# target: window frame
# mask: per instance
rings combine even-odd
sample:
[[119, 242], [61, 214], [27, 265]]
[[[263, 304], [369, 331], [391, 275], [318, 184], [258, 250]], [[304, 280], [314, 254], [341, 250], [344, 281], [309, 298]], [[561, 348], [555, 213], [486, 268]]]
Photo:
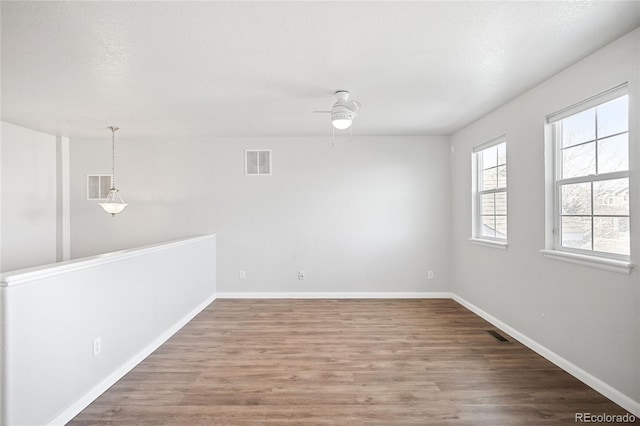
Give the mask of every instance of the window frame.
[[[506, 134], [502, 134], [474, 147], [472, 151], [472, 235], [470, 241], [478, 244], [502, 248], [506, 248], [508, 244], [508, 229], [509, 225], [508, 214], [508, 181], [509, 183], [508, 175], [509, 171], [508, 158], [507, 138]], [[483, 235], [481, 229], [483, 225], [482, 216], [482, 195], [487, 194], [496, 194], [498, 193], [504, 193], [506, 197], [505, 213], [500, 215], [496, 215], [494, 206], [494, 217], [500, 216], [504, 216], [506, 221], [506, 237], [502, 238]], [[482, 165], [482, 152], [493, 147], [497, 147], [504, 143], [505, 147], [506, 186], [502, 187], [498, 187], [486, 190], [480, 189], [483, 183], [482, 174], [483, 170]], [[496, 160], [496, 169], [500, 166]]]
[[[594, 218], [601, 217], [628, 217], [629, 225], [630, 241], [629, 252], [631, 248], [632, 215], [630, 203], [627, 215], [608, 214], [604, 215], [594, 214], [596, 199], [593, 186], [596, 182], [627, 178], [629, 193], [631, 188], [630, 163], [624, 171], [597, 173], [598, 143], [603, 140], [623, 134], [627, 134], [627, 148], [629, 161], [631, 161], [631, 121], [629, 105], [627, 110], [628, 118], [627, 130], [600, 138], [597, 132], [597, 114], [595, 118], [596, 130], [595, 139], [566, 147], [567, 148], [594, 143], [594, 165], [596, 173], [582, 176], [562, 178], [562, 121], [567, 118], [615, 100], [625, 96], [629, 97], [626, 83], [573, 105], [548, 116], [546, 120], [546, 134], [548, 139], [547, 143], [552, 155], [547, 161], [547, 166], [550, 171], [551, 201], [551, 212], [547, 216], [547, 240], [546, 249], [542, 252], [554, 258], [571, 256], [587, 261], [598, 263], [607, 262], [619, 266], [630, 265], [631, 253], [625, 254], [595, 250], [594, 245], [595, 233]], [[591, 218], [591, 249], [586, 249], [562, 246], [562, 218], [571, 216], [562, 214], [562, 186], [581, 183], [589, 183], [591, 199], [590, 206], [590, 214], [576, 215]]]

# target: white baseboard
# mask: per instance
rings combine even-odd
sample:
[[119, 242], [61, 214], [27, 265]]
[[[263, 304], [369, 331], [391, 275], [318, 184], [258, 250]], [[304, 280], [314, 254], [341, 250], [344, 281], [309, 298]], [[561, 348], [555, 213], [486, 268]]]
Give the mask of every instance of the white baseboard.
[[173, 335], [216, 299], [215, 293], [183, 317], [170, 328], [157, 338], [121, 367], [105, 378], [81, 398], [48, 423], [49, 426], [53, 426], [64, 425], [72, 419], [89, 405], [103, 393], [130, 371], [165, 342]]
[[459, 296], [452, 293], [452, 299], [479, 316], [505, 332], [517, 340], [521, 343], [581, 381], [611, 400], [635, 416], [640, 418], [640, 403], [627, 396], [569, 361], [532, 339]]
[[446, 292], [259, 292], [217, 292], [217, 299], [232, 299], [236, 298], [241, 299], [419, 299], [442, 298], [448, 299], [452, 298], [452, 293]]

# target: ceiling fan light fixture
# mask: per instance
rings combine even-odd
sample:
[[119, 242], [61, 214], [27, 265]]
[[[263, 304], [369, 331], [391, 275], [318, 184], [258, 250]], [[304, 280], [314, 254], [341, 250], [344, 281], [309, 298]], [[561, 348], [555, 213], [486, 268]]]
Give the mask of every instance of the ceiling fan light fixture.
[[[348, 91], [340, 90], [335, 92], [336, 100], [332, 107], [331, 111], [313, 111], [317, 113], [331, 113], [331, 122], [334, 129], [343, 130], [349, 129], [357, 115], [357, 111], [361, 106], [360, 102], [353, 100], [349, 100], [350, 95]], [[335, 143], [335, 130], [334, 131], [334, 145]]]
[[344, 130], [349, 128], [352, 124], [353, 120], [353, 116], [350, 114], [332, 114], [332, 124], [336, 129], [340, 130]]
[[351, 108], [345, 103], [348, 98], [348, 92], [337, 92], [336, 95], [338, 98], [332, 109], [331, 118], [332, 125], [339, 130], [343, 130], [347, 129], [351, 126], [356, 115], [355, 110]]

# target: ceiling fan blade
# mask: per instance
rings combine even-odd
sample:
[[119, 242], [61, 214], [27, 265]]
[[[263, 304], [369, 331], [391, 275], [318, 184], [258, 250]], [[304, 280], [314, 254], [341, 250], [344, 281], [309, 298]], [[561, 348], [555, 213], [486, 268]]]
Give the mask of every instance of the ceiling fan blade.
[[359, 109], [359, 108], [361, 105], [361, 103], [357, 101], [353, 100], [355, 101], [351, 101], [345, 104], [346, 107], [353, 112], [354, 112]]
[[319, 111], [315, 110], [317, 111], [313, 111], [313, 113], [332, 113], [332, 111]]

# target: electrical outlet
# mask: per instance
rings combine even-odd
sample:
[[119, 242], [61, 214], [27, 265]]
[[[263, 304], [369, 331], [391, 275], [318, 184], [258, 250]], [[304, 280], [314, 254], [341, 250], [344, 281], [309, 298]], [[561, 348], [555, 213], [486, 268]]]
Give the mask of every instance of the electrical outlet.
[[239, 278], [241, 279], [245, 279], [246, 277], [246, 275], [245, 270], [240, 270], [239, 273]]
[[428, 279], [434, 279], [434, 272], [432, 271], [428, 271]]
[[95, 357], [101, 353], [101, 337], [98, 337], [93, 340], [93, 356]]
[[305, 278], [305, 272], [303, 271], [299, 271], [298, 274], [298, 279], [300, 280], [304, 280]]

